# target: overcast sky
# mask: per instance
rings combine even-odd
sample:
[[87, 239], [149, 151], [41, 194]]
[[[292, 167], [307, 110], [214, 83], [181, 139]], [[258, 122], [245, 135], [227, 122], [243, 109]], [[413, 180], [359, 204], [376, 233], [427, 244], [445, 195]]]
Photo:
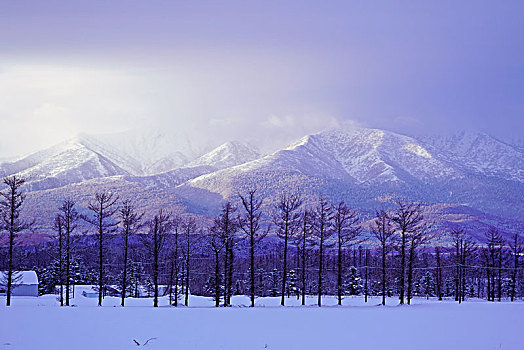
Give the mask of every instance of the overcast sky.
[[523, 1], [269, 1], [151, 1], [139, 0], [105, 1], [47, 1], [0, 1], [0, 157], [22, 154], [53, 144], [78, 132], [99, 133], [159, 125], [166, 131], [174, 129], [200, 130], [208, 138], [242, 138], [251, 133], [260, 138], [292, 138], [346, 121], [357, 125], [385, 128], [405, 133], [448, 132], [465, 129], [485, 131], [501, 138], [524, 137], [524, 7]]

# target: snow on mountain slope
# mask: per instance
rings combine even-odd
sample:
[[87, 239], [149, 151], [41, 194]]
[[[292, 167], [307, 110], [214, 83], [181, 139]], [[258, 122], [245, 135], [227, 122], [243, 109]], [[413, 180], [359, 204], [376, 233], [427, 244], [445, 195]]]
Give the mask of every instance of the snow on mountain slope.
[[206, 166], [211, 166], [217, 169], [222, 169], [235, 166], [241, 164], [251, 161], [260, 157], [260, 154], [254, 149], [236, 141], [231, 141], [223, 144], [210, 152], [207, 153], [196, 159], [188, 164], [187, 167]]
[[360, 183], [366, 183], [390, 181], [401, 181], [406, 175], [422, 181], [428, 181], [461, 177], [461, 173], [440, 158], [438, 153], [432, 154], [421, 143], [410, 137], [376, 129], [336, 129], [311, 136], [319, 139], [329, 153], [333, 154], [344, 170]]
[[[517, 151], [510, 153], [503, 142], [490, 147], [492, 154], [488, 155], [470, 147], [465, 150], [444, 148], [442, 152], [433, 143], [383, 130], [361, 129], [335, 129], [306, 136], [288, 147], [272, 154], [243, 164], [200, 176], [181, 185], [186, 193], [192, 194], [190, 188], [208, 191], [229, 198], [244, 188], [255, 185], [272, 201], [283, 191], [295, 191], [299, 188], [303, 195], [310, 198], [322, 193], [334, 201], [345, 200], [363, 208], [375, 208], [383, 196], [400, 197], [432, 203], [455, 203], [498, 215], [523, 217], [524, 211], [519, 201], [524, 194], [524, 183], [517, 177], [506, 174], [520, 174], [524, 169]], [[479, 164], [483, 156], [491, 162], [487, 168], [472, 167], [471, 163]], [[469, 150], [477, 153], [467, 160]]]
[[[354, 184], [371, 185], [375, 183], [420, 181], [424, 182], [460, 178], [462, 174], [436, 155], [432, 155], [418, 142], [412, 138], [390, 132], [373, 129], [335, 129], [307, 136], [286, 148], [265, 157], [247, 163], [193, 179], [188, 183], [192, 186], [210, 189], [220, 189], [220, 179], [230, 177], [240, 177], [244, 174], [256, 170], [284, 170], [294, 172], [313, 177], [339, 180]], [[222, 189], [224, 193], [229, 191]]]
[[[49, 188], [83, 181], [89, 179], [117, 175], [153, 175], [182, 167], [202, 152], [192, 148], [190, 140], [168, 136], [159, 132], [145, 131], [141, 132], [128, 132], [115, 134], [93, 135], [81, 134], [71, 139], [13, 162], [4, 162], [0, 164], [0, 175], [5, 176], [15, 174], [19, 174], [27, 178], [35, 189]], [[213, 168], [206, 172], [217, 170]]]
[[132, 130], [120, 133], [110, 134], [92, 135], [91, 138], [111, 149], [116, 150], [121, 154], [125, 154], [127, 158], [132, 159], [137, 168], [134, 172], [135, 175], [151, 175], [160, 173], [185, 166], [190, 162], [205, 152], [209, 147], [205, 142], [189, 138], [183, 132], [174, 130], [167, 131], [163, 131], [156, 129], [148, 129], [144, 130]]
[[498, 140], [486, 134], [482, 133], [462, 132], [451, 136], [423, 137], [421, 141], [427, 143], [433, 149], [441, 153], [446, 160], [455, 164], [456, 167], [475, 174], [505, 179], [515, 181], [524, 182], [524, 152], [519, 148]]
[[203, 145], [192, 146], [192, 140], [172, 139], [160, 133], [125, 133], [118, 135], [83, 135], [15, 162], [0, 164], [0, 172], [3, 176], [18, 173], [28, 179], [27, 191], [58, 188], [73, 184], [88, 182], [88, 188], [95, 192], [97, 181], [125, 181], [146, 192], [151, 187], [181, 198], [190, 210], [209, 213], [220, 206], [220, 200], [234, 196], [246, 187], [256, 185], [260, 194], [273, 201], [284, 190], [295, 191], [298, 187], [304, 195], [312, 197], [322, 192], [332, 200], [351, 200], [353, 205], [374, 209], [378, 204], [378, 198], [400, 196], [429, 203], [455, 203], [498, 215], [520, 217], [524, 214], [520, 199], [524, 194], [524, 156], [520, 149], [483, 134], [461, 134], [450, 137], [411, 137], [379, 129], [349, 128], [337, 128], [303, 137], [293, 144], [272, 154], [261, 157], [253, 149], [238, 142], [228, 142], [203, 155]]
[[96, 178], [119, 175], [126, 175], [129, 173], [118, 166], [107, 158], [100, 154], [95, 152], [87, 147], [78, 139], [73, 139], [56, 146], [51, 149], [33, 155], [15, 165], [2, 165], [3, 169], [11, 174], [15, 173], [26, 179], [27, 183], [27, 188], [31, 190], [38, 190], [63, 186], [73, 183], [77, 183]]

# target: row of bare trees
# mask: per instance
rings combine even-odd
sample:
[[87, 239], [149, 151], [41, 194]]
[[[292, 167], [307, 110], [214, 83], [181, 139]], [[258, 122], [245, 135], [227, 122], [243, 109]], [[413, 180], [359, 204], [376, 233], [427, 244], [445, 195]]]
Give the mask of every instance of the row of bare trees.
[[[277, 274], [271, 278], [280, 284], [278, 293], [284, 306], [291, 287], [304, 306], [313, 284], [318, 306], [322, 306], [322, 296], [334, 289], [326, 285], [326, 272], [334, 273], [335, 294], [340, 305], [346, 292], [347, 252], [358, 246], [374, 247], [364, 251], [364, 289], [366, 301], [371, 288], [368, 284], [370, 274], [376, 277], [384, 305], [394, 282], [400, 303], [412, 303], [419, 256], [430, 248], [430, 243], [442, 238], [432, 226], [422, 206], [417, 203], [398, 201], [389, 208], [376, 211], [375, 216], [364, 221], [357, 212], [342, 202], [332, 205], [322, 196], [314, 203], [304, 201], [298, 192], [283, 194], [273, 205], [259, 196], [256, 189], [249, 189], [223, 205], [220, 214], [211, 221], [161, 210], [153, 214], [139, 212], [131, 200], [123, 200], [121, 205], [117, 195], [110, 192], [96, 193], [85, 209], [77, 208], [73, 200], [67, 199], [59, 206], [53, 224], [56, 234], [56, 244], [45, 252], [58, 266], [56, 283], [60, 290], [59, 304], [69, 306], [71, 285], [76, 281], [72, 269], [86, 233], [92, 240], [96, 258], [84, 263], [95, 267], [99, 306], [109, 283], [119, 285], [122, 307], [132, 285], [137, 292], [136, 270], [129, 272], [134, 263], [145, 263], [149, 274], [155, 308], [161, 295], [169, 295], [169, 303], [177, 307], [181, 295], [188, 306], [191, 281], [202, 280], [202, 275], [213, 277], [212, 294], [217, 305], [231, 306], [231, 296], [238, 292], [239, 275], [247, 271], [247, 289], [243, 292], [249, 295], [251, 307], [255, 306], [261, 269], [268, 250], [265, 238], [269, 236], [269, 248], [278, 252]], [[456, 229], [446, 234], [448, 247], [435, 247], [436, 296], [442, 299], [444, 281], [442, 260], [453, 261], [454, 298], [460, 303], [470, 294], [468, 282], [471, 277], [472, 264], [477, 263], [480, 255], [483, 259], [488, 300], [501, 300], [504, 280], [508, 275], [504, 269], [508, 269], [511, 281], [509, 296], [513, 301], [516, 296], [522, 242], [517, 234], [508, 245], [495, 228], [486, 232], [486, 244], [481, 246], [462, 229]], [[8, 233], [7, 266], [7, 302], [9, 306], [14, 272], [13, 251], [17, 234], [35, 225], [19, 216], [24, 197], [20, 190], [24, 180], [15, 176], [3, 179], [9, 190], [2, 192], [2, 229]], [[108, 268], [114, 273], [116, 267], [108, 262], [117, 254], [119, 258], [118, 278], [108, 276]], [[113, 243], [115, 237], [119, 237], [118, 251]], [[371, 260], [378, 262], [378, 266], [369, 266]], [[79, 227], [87, 226], [87, 231], [79, 232]], [[506, 267], [510, 258], [512, 267]]]

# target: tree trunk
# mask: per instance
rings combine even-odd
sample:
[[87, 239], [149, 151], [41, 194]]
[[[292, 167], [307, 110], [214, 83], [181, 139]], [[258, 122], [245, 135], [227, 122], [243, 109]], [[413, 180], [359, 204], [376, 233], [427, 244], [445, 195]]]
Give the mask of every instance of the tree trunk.
[[159, 262], [159, 253], [158, 248], [157, 237], [155, 237], [154, 258], [153, 274], [154, 292], [154, 307], [158, 307], [158, 282]]
[[227, 295], [227, 299], [228, 297], [227, 303], [230, 307], [231, 303], [232, 290], [233, 274], [234, 254], [234, 253], [233, 249], [234, 245], [232, 240], [229, 246], [230, 251], [229, 254], [229, 266], [228, 270], [229, 276], [228, 275]]
[[66, 286], [66, 306], [70, 306], [70, 264], [71, 266], [70, 259], [70, 230], [69, 213], [67, 213], [66, 216], [66, 249], [66, 274], [65, 278]]
[[321, 300], [322, 294], [322, 280], [323, 260], [323, 238], [321, 233], [319, 248], [319, 262], [318, 283], [318, 299], [317, 303], [320, 308], [322, 304], [322, 298]]
[[229, 241], [226, 237], [225, 245], [224, 270], [224, 306], [228, 306], [228, 299], [227, 294], [228, 290], [227, 289], [228, 280], [229, 272], [228, 274], [229, 262]]
[[99, 279], [98, 283], [99, 285], [98, 306], [102, 306], [103, 292], [104, 281], [103, 260], [103, 207], [101, 203], [100, 208], [99, 216], [100, 214], [99, 223]]
[[220, 280], [219, 267], [219, 252], [215, 250], [215, 307], [219, 307], [220, 295], [220, 284], [219, 278]]
[[386, 243], [385, 240], [382, 244], [382, 305], [386, 305]]
[[405, 251], [406, 241], [405, 234], [406, 233], [402, 232], [401, 253], [401, 265], [400, 282], [399, 280], [400, 285], [399, 302], [400, 304], [404, 304], [404, 298], [405, 278]]
[[127, 275], [128, 253], [128, 243], [129, 229], [127, 226], [125, 230], [124, 252], [124, 264], [123, 268], [122, 285], [121, 306], [124, 307], [125, 303], [126, 292], [127, 286]]
[[368, 249], [366, 249], [365, 254], [365, 285], [364, 289], [365, 295], [365, 301], [367, 304], [368, 298]]
[[303, 237], [302, 248], [302, 297], [301, 304], [304, 305], [306, 304], [306, 236], [304, 233]]
[[437, 246], [436, 251], [436, 257], [437, 269], [436, 273], [437, 287], [437, 292], [438, 300], [442, 302], [442, 276], [441, 265], [440, 254], [440, 250]]
[[287, 278], [287, 260], [288, 238], [288, 223], [286, 222], [284, 238], [284, 246], [283, 267], [282, 283], [281, 292], [281, 306], [285, 306], [285, 293]]
[[338, 305], [342, 305], [342, 243], [340, 238], [341, 236], [339, 231], [338, 249], [337, 262], [337, 287], [338, 301]]
[[414, 255], [414, 247], [410, 247], [409, 252], [408, 270], [407, 293], [407, 303], [409, 306], [411, 301], [412, 295], [413, 273]]
[[252, 224], [252, 220], [251, 219], [250, 234], [250, 287], [251, 307], [255, 307], [255, 262], [254, 255], [255, 253], [254, 248], [255, 244], [254, 229]]
[[184, 305], [187, 306], [188, 306], [189, 291], [190, 273], [190, 251], [189, 238], [188, 236], [188, 241], [186, 254], [186, 275], [185, 294], [185, 298]]
[[172, 305], [173, 285], [174, 271], [174, 263], [172, 259], [170, 263], [169, 283], [169, 305]]
[[514, 269], [512, 275], [511, 296], [511, 300], [513, 303], [515, 297], [516, 289], [517, 272], [519, 263], [519, 248], [518, 246], [519, 242], [518, 237], [519, 237], [516, 233], [515, 237], [513, 250], [514, 248]]

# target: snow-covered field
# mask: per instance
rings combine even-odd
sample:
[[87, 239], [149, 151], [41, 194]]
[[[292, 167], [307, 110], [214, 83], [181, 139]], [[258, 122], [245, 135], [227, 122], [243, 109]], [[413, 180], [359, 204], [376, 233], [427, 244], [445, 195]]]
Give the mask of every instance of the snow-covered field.
[[248, 297], [238, 296], [233, 298], [234, 307], [228, 308], [214, 308], [211, 298], [190, 296], [190, 307], [169, 308], [167, 298], [162, 298], [159, 309], [152, 308], [152, 299], [127, 299], [126, 308], [120, 307], [118, 298], [104, 298], [104, 307], [96, 307], [97, 299], [83, 297], [78, 291], [70, 308], [59, 308], [55, 296], [29, 297], [15, 297], [11, 307], [5, 307], [5, 297], [0, 297], [0, 349], [133, 349], [138, 347], [133, 340], [142, 344], [151, 339], [145, 347], [151, 349], [320, 349], [447, 349], [524, 349], [524, 302], [491, 303], [472, 300], [459, 305], [454, 302], [416, 299], [413, 305], [398, 306], [396, 300], [388, 300], [390, 306], [379, 306], [379, 298], [371, 298], [366, 305], [362, 298], [346, 298], [342, 307], [335, 306], [336, 300], [332, 297], [324, 297], [325, 307], [317, 308], [314, 296], [308, 299], [309, 307], [299, 307], [295, 297], [285, 300], [291, 307], [279, 307], [279, 298], [259, 298], [255, 309], [244, 307], [250, 303]]

